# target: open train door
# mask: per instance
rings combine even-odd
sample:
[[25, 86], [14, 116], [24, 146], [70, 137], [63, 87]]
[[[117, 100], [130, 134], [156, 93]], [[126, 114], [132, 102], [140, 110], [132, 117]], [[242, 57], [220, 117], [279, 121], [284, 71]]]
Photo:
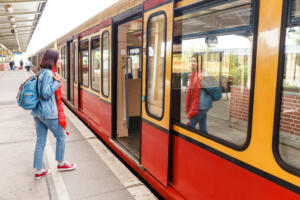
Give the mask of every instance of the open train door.
[[143, 76], [142, 99], [142, 125], [141, 162], [142, 166], [160, 182], [164, 185], [167, 185], [168, 181], [168, 168], [170, 138], [170, 104], [171, 82], [172, 42], [173, 18], [173, 1], [166, 1], [148, 0], [144, 2], [144, 21], [143, 60]]

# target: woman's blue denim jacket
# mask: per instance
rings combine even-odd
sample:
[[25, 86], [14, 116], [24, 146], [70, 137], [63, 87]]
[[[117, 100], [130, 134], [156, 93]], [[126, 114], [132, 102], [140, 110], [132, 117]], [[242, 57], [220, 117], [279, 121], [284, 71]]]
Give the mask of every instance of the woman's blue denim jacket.
[[59, 82], [54, 80], [53, 77], [52, 71], [49, 69], [43, 69], [37, 74], [38, 76], [38, 91], [41, 98], [37, 106], [32, 110], [31, 114], [34, 116], [39, 117], [45, 119], [57, 119], [58, 117], [58, 111], [57, 107], [55, 91], [59, 88]]

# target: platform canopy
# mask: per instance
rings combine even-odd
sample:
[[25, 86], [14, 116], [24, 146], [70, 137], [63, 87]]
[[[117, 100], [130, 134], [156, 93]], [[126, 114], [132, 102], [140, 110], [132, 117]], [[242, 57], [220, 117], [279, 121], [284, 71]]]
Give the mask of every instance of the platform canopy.
[[14, 52], [22, 52], [26, 51], [28, 45], [42, 13], [46, 5], [47, 0], [0, 0], [0, 42], [8, 49]]

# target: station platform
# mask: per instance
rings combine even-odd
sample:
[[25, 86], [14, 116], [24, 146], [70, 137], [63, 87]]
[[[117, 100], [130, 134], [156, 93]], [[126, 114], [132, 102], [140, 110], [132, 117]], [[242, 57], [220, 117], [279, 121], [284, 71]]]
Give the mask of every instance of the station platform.
[[33, 117], [30, 115], [30, 111], [26, 111], [17, 105], [16, 101], [16, 97], [20, 84], [28, 77], [33, 74], [24, 70], [0, 72], [0, 150], [1, 154], [0, 159], [0, 171], [1, 175], [0, 184], [0, 200], [11, 200], [15, 199], [26, 200], [82, 200], [129, 200], [133, 199], [144, 200], [150, 200], [158, 198], [116, 157], [106, 147], [91, 131], [91, 130], [66, 107], [64, 107], [70, 135], [66, 137], [66, 146], [65, 159], [73, 162], [78, 165], [75, 171], [61, 172], [56, 171], [55, 150], [55, 139], [50, 131], [48, 133], [48, 139], [44, 154], [43, 168], [50, 168], [53, 172], [46, 177], [39, 180], [34, 179], [33, 159], [36, 137]]

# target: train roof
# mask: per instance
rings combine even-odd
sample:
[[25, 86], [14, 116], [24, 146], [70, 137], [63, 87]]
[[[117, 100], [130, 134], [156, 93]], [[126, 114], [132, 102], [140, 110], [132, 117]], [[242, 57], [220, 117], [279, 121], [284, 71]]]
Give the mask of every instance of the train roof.
[[75, 35], [79, 34], [84, 31], [97, 25], [104, 21], [124, 12], [130, 9], [138, 6], [142, 4], [144, 0], [120, 0], [114, 4], [97, 14], [82, 24], [76, 27], [61, 37], [60, 37], [56, 40], [59, 42], [63, 40], [68, 39]]

